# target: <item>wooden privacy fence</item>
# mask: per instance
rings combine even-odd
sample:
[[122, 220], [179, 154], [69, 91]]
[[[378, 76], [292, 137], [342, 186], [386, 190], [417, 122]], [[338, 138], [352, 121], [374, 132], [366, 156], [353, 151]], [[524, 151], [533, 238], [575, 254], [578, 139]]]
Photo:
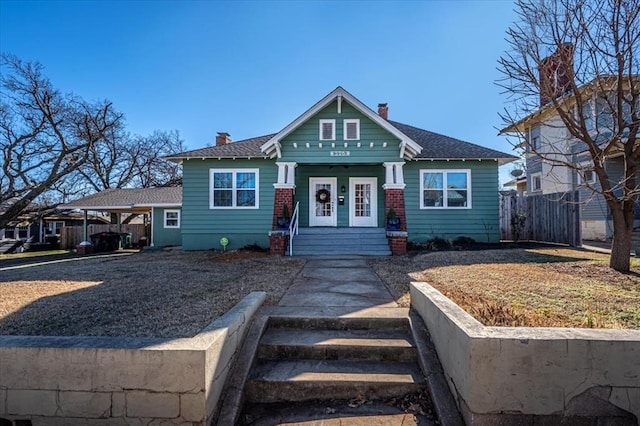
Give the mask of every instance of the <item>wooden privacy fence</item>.
[[[83, 226], [65, 227], [62, 228], [60, 236], [60, 245], [62, 249], [74, 249], [79, 243], [83, 241]], [[145, 236], [145, 225], [141, 224], [122, 224], [120, 227], [120, 232], [133, 234], [131, 240], [133, 244], [137, 244], [141, 237]], [[102, 232], [119, 232], [119, 228], [117, 224], [92, 224], [87, 226], [87, 237], [90, 242], [90, 235]]]
[[580, 202], [578, 190], [572, 192], [523, 196], [515, 195], [500, 195], [500, 220], [501, 240], [522, 240], [550, 242], [568, 244], [572, 246], [581, 246]]

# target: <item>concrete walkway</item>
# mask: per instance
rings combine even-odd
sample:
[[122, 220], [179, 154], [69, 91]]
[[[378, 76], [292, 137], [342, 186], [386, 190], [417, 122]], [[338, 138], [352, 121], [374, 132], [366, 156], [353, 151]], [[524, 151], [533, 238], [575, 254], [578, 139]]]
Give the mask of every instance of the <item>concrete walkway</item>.
[[[350, 324], [344, 330], [348, 330], [355, 324], [374, 338], [380, 331], [381, 324], [409, 324], [410, 329], [417, 325], [416, 318], [410, 316], [409, 309], [398, 306], [384, 284], [368, 264], [366, 256], [337, 256], [309, 256], [306, 264], [277, 306], [264, 307], [247, 337], [225, 400], [218, 424], [231, 424], [238, 420], [240, 424], [246, 424], [247, 418], [238, 419], [236, 407], [241, 407], [249, 372], [255, 364], [261, 338], [268, 332], [267, 322], [285, 324], [289, 321], [305, 324], [302, 329], [313, 331], [316, 323], [325, 322]], [[320, 401], [314, 404], [308, 401], [303, 403], [285, 402], [273, 405], [253, 405], [243, 414], [250, 417], [252, 426], [263, 425], [298, 425], [302, 426], [355, 425], [371, 426], [378, 425], [400, 426], [417, 425], [434, 425], [434, 421], [424, 416], [415, 417], [396, 407], [388, 406], [382, 400], [352, 408], [344, 404], [337, 406], [326, 405], [331, 401]], [[422, 371], [426, 371], [433, 407], [438, 414], [441, 425], [463, 425], [443, 376], [438, 376], [437, 371], [441, 371], [434, 349], [424, 343], [424, 337], [416, 338]], [[337, 331], [332, 341], [339, 341], [341, 335], [350, 331]], [[298, 338], [295, 344], [304, 346], [304, 339]], [[327, 361], [317, 360], [314, 364], [320, 364]], [[339, 325], [335, 330], [343, 330]]]
[[330, 307], [375, 308], [397, 308], [397, 305], [384, 285], [368, 264], [365, 257], [349, 256], [323, 256], [310, 258], [301, 272], [296, 278], [279, 303], [280, 307], [307, 307], [326, 308]]

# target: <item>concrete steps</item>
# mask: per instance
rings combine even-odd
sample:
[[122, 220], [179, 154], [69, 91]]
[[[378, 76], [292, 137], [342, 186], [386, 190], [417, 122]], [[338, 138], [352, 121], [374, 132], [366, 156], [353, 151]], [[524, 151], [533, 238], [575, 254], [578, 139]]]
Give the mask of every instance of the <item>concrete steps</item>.
[[316, 227], [312, 228], [300, 228], [298, 234], [293, 241], [293, 254], [297, 256], [330, 255], [362, 255], [385, 256], [391, 254], [386, 236], [386, 232], [384, 228], [347, 228]]
[[417, 355], [407, 318], [324, 318], [320, 317], [304, 318], [271, 318], [258, 346], [257, 359], [245, 387], [245, 401], [255, 404], [274, 403], [285, 401], [299, 401], [349, 399], [359, 397], [373, 400], [407, 394], [419, 390], [426, 382], [417, 361]]
[[301, 330], [271, 329], [262, 338], [257, 357], [264, 360], [293, 359], [324, 360], [335, 360], [348, 359], [362, 361], [382, 361], [415, 362], [417, 357], [414, 345], [410, 338], [403, 332], [394, 331], [386, 332], [373, 332], [366, 330], [347, 330], [343, 331], [323, 330]]

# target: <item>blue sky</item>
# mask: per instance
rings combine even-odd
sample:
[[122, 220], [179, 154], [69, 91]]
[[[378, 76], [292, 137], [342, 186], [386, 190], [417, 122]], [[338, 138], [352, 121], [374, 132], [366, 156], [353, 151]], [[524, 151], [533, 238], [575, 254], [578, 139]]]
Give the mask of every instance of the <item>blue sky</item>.
[[[504, 96], [494, 82], [498, 79], [497, 60], [506, 48], [505, 31], [516, 18], [512, 1], [330, 1], [79, 1], [22, 1], [0, 0], [0, 49], [26, 60], [40, 61], [54, 85], [65, 92], [73, 92], [88, 100], [109, 99], [126, 116], [128, 129], [133, 133], [146, 134], [156, 129], [179, 131], [190, 150], [212, 144], [217, 131], [227, 131], [234, 141], [279, 131], [339, 84], [375, 111], [379, 102], [389, 103], [389, 118], [509, 153], [513, 150], [504, 137], [498, 137], [496, 128], [502, 126], [498, 114], [504, 107]], [[501, 172], [501, 182], [508, 180], [509, 165]]]

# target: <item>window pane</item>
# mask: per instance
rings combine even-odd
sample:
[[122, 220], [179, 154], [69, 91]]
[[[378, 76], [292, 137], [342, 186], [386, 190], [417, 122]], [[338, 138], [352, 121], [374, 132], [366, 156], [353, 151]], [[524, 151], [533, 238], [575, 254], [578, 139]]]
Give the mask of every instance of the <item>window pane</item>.
[[251, 172], [238, 172], [236, 178], [236, 188], [255, 188], [255, 173]]
[[232, 206], [232, 190], [214, 190], [214, 206], [219, 207], [228, 207]]
[[178, 217], [178, 213], [176, 212], [166, 212], [166, 215], [167, 219], [177, 219]]
[[177, 227], [178, 225], [178, 224], [177, 220], [173, 219], [169, 219], [168, 221], [167, 219], [166, 226], [169, 227]]
[[423, 184], [425, 189], [443, 189], [443, 173], [423, 173]]
[[248, 207], [255, 206], [255, 190], [237, 190], [237, 206]]
[[448, 190], [447, 193], [447, 202], [448, 207], [467, 207], [467, 198], [468, 190]]
[[331, 123], [323, 123], [322, 126], [322, 139], [333, 139], [333, 124]]
[[214, 188], [232, 188], [232, 173], [221, 172], [218, 172], [214, 173]]
[[357, 139], [357, 123], [346, 123], [347, 137], [347, 139]]
[[424, 207], [442, 207], [443, 195], [443, 190], [425, 190], [423, 195], [424, 201]]
[[454, 172], [447, 174], [447, 184], [448, 188], [462, 188], [467, 189], [467, 173], [463, 172]]

